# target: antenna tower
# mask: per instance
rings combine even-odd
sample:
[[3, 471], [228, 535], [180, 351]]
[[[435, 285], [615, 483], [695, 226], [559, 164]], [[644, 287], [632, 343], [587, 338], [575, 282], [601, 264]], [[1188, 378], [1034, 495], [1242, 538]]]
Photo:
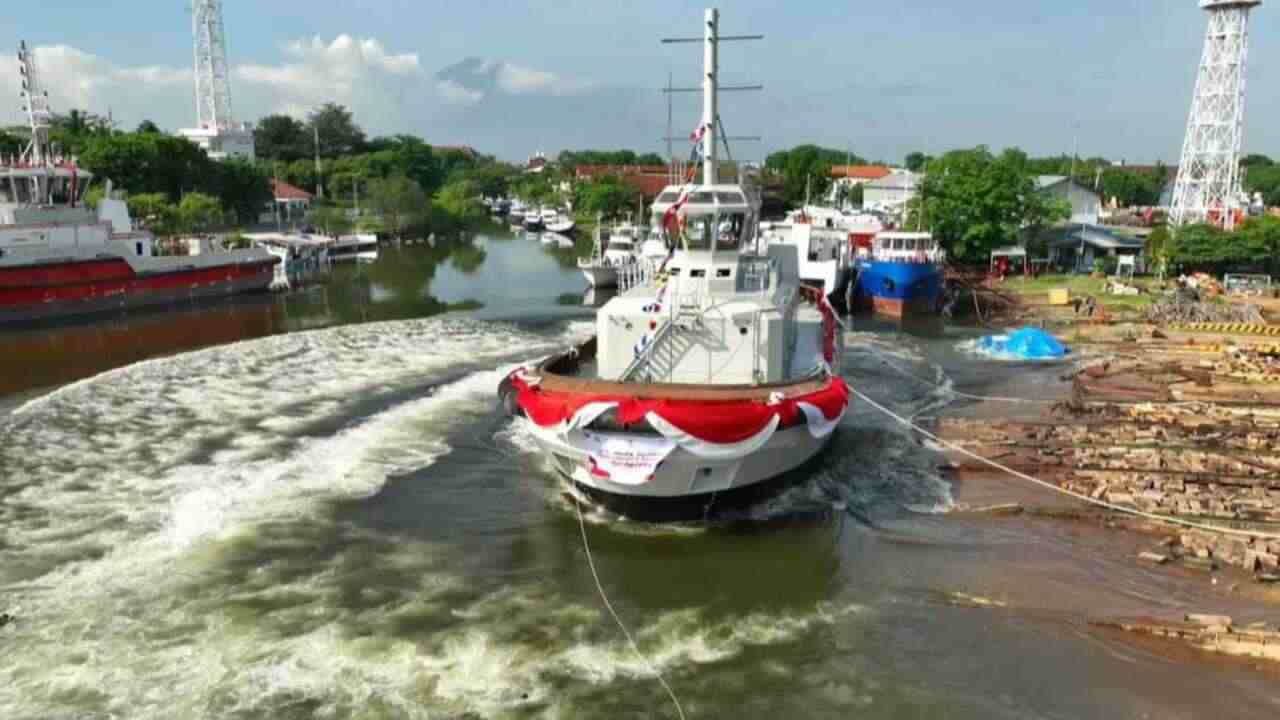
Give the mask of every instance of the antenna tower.
[[198, 127], [214, 130], [230, 129], [232, 125], [232, 108], [226, 56], [226, 42], [221, 0], [193, 0], [192, 8], [193, 18], [196, 105]]
[[1242, 146], [1245, 103], [1245, 75], [1248, 44], [1248, 24], [1250, 12], [1263, 0], [1200, 0], [1199, 5], [1209, 13], [1209, 21], [1172, 202], [1170, 222], [1175, 227], [1198, 223], [1212, 223], [1229, 230], [1233, 228], [1240, 202], [1240, 158]]
[[701, 93], [703, 97], [703, 112], [701, 126], [703, 134], [703, 183], [708, 184], [718, 183], [719, 149], [717, 141], [724, 144], [725, 150], [729, 151], [728, 140], [759, 140], [759, 137], [730, 138], [724, 132], [719, 113], [719, 93], [729, 91], [757, 91], [763, 88], [759, 85], [733, 86], [721, 85], [719, 77], [719, 47], [722, 42], [764, 39], [762, 35], [721, 36], [719, 32], [719, 10], [707, 8], [704, 19], [704, 33], [702, 38], [669, 38], [661, 40], [664, 44], [679, 43], [702, 43], [704, 50], [704, 73], [702, 86], [698, 88], [666, 88], [665, 93]]
[[51, 159], [49, 140], [49, 133], [52, 116], [49, 106], [48, 94], [40, 82], [33, 53], [23, 40], [20, 44], [18, 52], [19, 71], [21, 78], [21, 93], [31, 132], [31, 139], [20, 160], [25, 164], [35, 166], [45, 166]]

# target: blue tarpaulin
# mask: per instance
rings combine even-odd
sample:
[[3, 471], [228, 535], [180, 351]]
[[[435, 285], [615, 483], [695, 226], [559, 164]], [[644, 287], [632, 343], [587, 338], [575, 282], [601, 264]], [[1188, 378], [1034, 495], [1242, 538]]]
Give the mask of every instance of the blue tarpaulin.
[[978, 349], [994, 356], [1011, 357], [1030, 360], [1043, 360], [1060, 359], [1069, 353], [1069, 349], [1051, 335], [1039, 329], [1027, 327], [1004, 335], [987, 336], [980, 339]]

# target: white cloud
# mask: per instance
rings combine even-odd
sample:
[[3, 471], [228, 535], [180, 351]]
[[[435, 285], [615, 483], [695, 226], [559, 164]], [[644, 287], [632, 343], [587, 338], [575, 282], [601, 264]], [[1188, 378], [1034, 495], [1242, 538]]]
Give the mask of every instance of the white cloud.
[[[279, 63], [240, 64], [232, 69], [233, 113], [238, 120], [252, 122], [268, 114], [281, 113], [302, 117], [323, 103], [334, 102], [348, 106], [369, 135], [418, 132], [437, 142], [481, 146], [514, 158], [525, 155], [531, 143], [543, 143], [559, 129], [572, 126], [561, 103], [549, 103], [545, 100], [572, 95], [590, 99], [607, 90], [551, 71], [499, 60], [471, 57], [434, 74], [423, 71], [418, 54], [391, 52], [379, 40], [342, 34], [329, 41], [316, 37], [297, 40], [283, 47]], [[146, 118], [169, 130], [190, 126], [194, 121], [192, 70], [186, 65], [127, 67], [70, 46], [36, 47], [37, 62], [55, 112], [65, 113], [74, 107], [105, 116], [110, 110], [121, 129], [131, 129]], [[0, 125], [25, 124], [18, 99], [19, 78], [13, 54], [0, 53], [0, 99]], [[520, 127], [512, 127], [509, 117], [523, 117]], [[617, 131], [613, 122], [608, 139]]]
[[[119, 67], [99, 57], [65, 45], [39, 47], [35, 49], [37, 71], [55, 112], [64, 113], [73, 108], [83, 108], [102, 115], [111, 113], [117, 117], [136, 122], [155, 107], [154, 100], [178, 103], [185, 92], [189, 98], [192, 91], [191, 69], [178, 69], [159, 66]], [[0, 61], [0, 92], [13, 100], [0, 107], [0, 116], [6, 124], [26, 121], [17, 99], [20, 86], [16, 57], [5, 52]], [[182, 101], [181, 109], [186, 110], [194, 106], [194, 100]]]
[[512, 94], [538, 94], [542, 93], [561, 94], [561, 90], [567, 88], [567, 84], [558, 76], [553, 73], [524, 67], [510, 63], [502, 63], [497, 74], [497, 80], [500, 88]]
[[436, 90], [438, 94], [446, 103], [456, 105], [472, 105], [482, 100], [485, 96], [483, 91], [468, 89], [459, 83], [452, 80], [441, 80], [436, 83]]
[[327, 44], [318, 37], [292, 42], [285, 48], [290, 61], [280, 65], [241, 65], [234, 70], [233, 94], [243, 96], [257, 115], [279, 112], [302, 116], [316, 106], [328, 102], [336, 102], [347, 106], [375, 132], [405, 130], [413, 121], [410, 104], [424, 80], [418, 54], [391, 54], [375, 39], [358, 39], [343, 33]]

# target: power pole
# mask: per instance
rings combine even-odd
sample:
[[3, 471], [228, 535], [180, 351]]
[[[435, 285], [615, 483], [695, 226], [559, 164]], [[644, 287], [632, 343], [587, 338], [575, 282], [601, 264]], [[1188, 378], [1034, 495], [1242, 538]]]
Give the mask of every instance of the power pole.
[[320, 143], [319, 139], [318, 124], [313, 120], [314, 143], [315, 151], [315, 162], [317, 191], [316, 196], [318, 200], [324, 200], [324, 195], [320, 149]]

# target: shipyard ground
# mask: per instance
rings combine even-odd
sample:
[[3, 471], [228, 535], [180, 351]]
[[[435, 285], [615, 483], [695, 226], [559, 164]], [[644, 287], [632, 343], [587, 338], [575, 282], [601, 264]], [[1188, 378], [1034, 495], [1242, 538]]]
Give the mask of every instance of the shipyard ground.
[[[1151, 324], [1144, 320], [1152, 297], [1098, 298], [1102, 312], [1081, 318], [1073, 307], [1048, 304], [1049, 283], [1029, 282], [997, 286], [997, 291], [1017, 299], [992, 326], [1041, 325], [1072, 345], [1074, 364], [1063, 367], [1057, 382], [1040, 384], [1034, 397], [1019, 388], [1027, 403], [967, 396], [922, 424], [944, 442], [944, 468], [952, 484], [956, 521], [1042, 525], [1046, 531], [1099, 536], [1098, 551], [1163, 574], [1176, 587], [1193, 588], [1221, 601], [1217, 607], [1195, 607], [1154, 597], [1149, 612], [1093, 618], [1095, 626], [1133, 635], [1133, 642], [1174, 654], [1179, 647], [1264, 661], [1265, 672], [1280, 670], [1280, 628], [1273, 622], [1280, 607], [1280, 323], [1280, 302], [1272, 298], [1214, 298], [1214, 303], [1250, 303], [1262, 307], [1265, 323]], [[1133, 516], [1129, 511], [1258, 534], [1254, 537], [1227, 534]], [[1037, 478], [1059, 488], [1118, 508], [1109, 509], [1034, 484], [1011, 473]], [[1228, 608], [1252, 607], [1233, 618]], [[986, 387], [985, 395], [1004, 395]]]

